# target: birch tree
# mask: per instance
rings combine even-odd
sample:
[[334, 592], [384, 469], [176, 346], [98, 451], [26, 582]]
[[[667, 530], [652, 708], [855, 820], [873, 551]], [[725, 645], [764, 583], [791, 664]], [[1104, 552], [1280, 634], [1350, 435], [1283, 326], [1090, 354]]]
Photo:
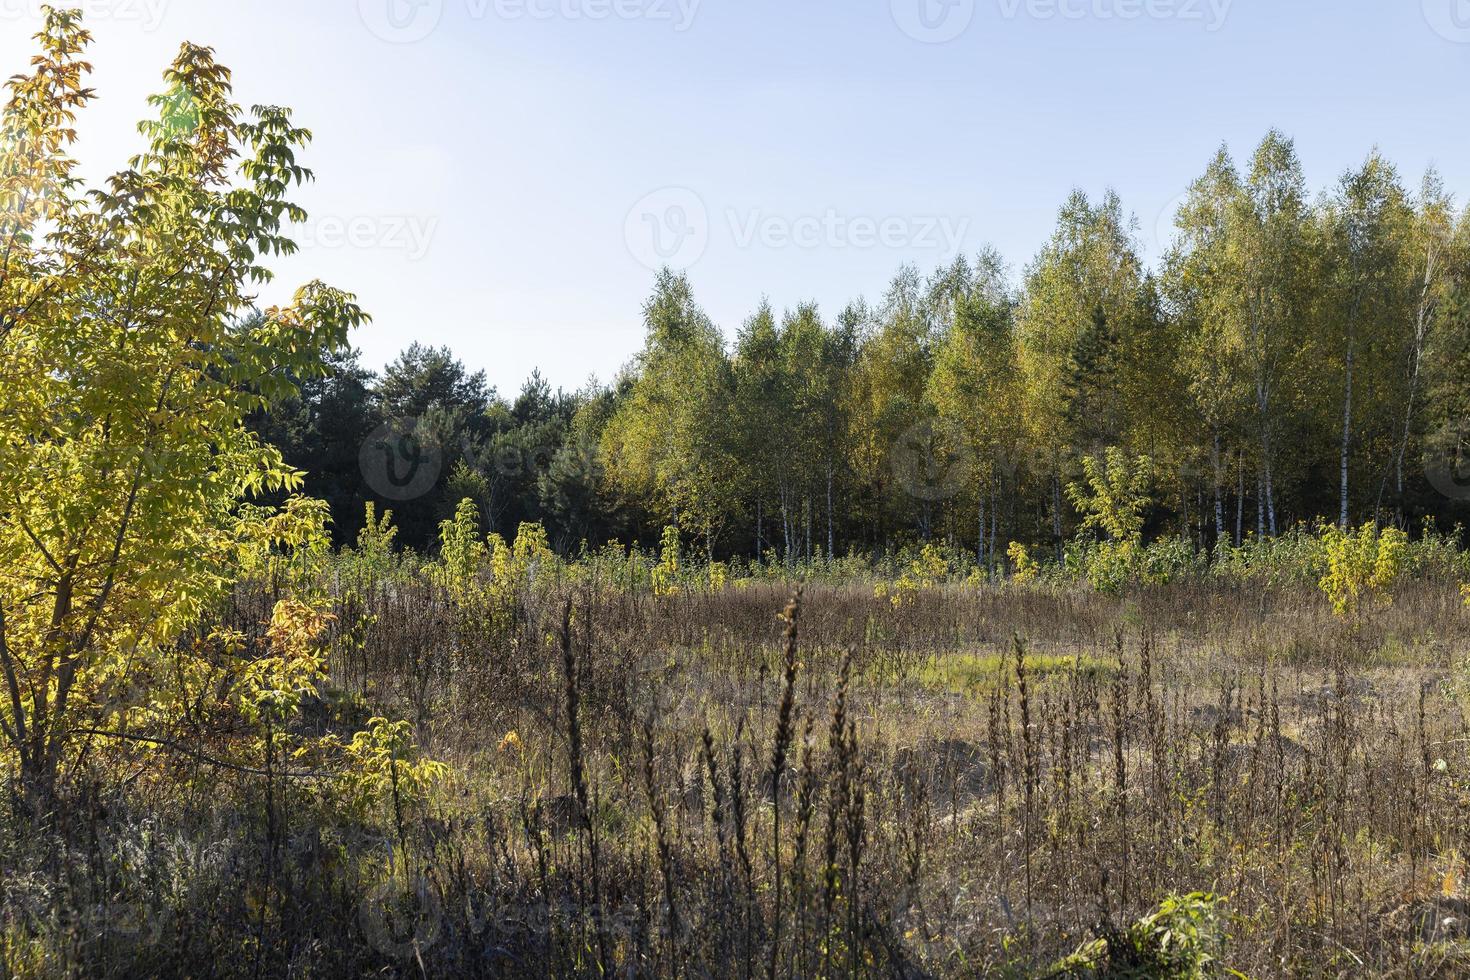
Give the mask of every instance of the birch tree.
[[1221, 147], [1202, 177], [1193, 183], [1175, 218], [1176, 238], [1164, 260], [1163, 285], [1170, 315], [1175, 321], [1180, 339], [1178, 361], [1192, 409], [1199, 421], [1208, 447], [1213, 522], [1216, 540], [1226, 539], [1224, 446], [1236, 437], [1247, 398], [1247, 380], [1244, 356], [1246, 336], [1239, 270], [1232, 266], [1230, 253], [1231, 209], [1241, 193], [1239, 178], [1227, 151]]
[[[1363, 370], [1389, 365], [1404, 345], [1396, 340], [1408, 324], [1405, 252], [1412, 214], [1394, 168], [1375, 150], [1360, 168], [1342, 176], [1324, 211], [1326, 263], [1330, 270], [1329, 334], [1339, 353], [1342, 391], [1340, 415], [1338, 525], [1345, 532], [1350, 526], [1350, 474], [1357, 415], [1380, 419], [1386, 415], [1387, 405], [1362, 404], [1369, 399], [1383, 397], [1386, 384], [1371, 386], [1362, 394], [1357, 383]], [[1389, 372], [1384, 380], [1397, 392], [1398, 372]], [[1364, 347], [1370, 355], [1360, 367]]]
[[1304, 225], [1306, 219], [1305, 184], [1293, 142], [1274, 129], [1257, 148], [1240, 195], [1235, 200], [1228, 239], [1234, 275], [1239, 275], [1245, 332], [1245, 356], [1250, 370], [1258, 451], [1258, 533], [1275, 535], [1278, 530], [1277, 497], [1277, 451], [1282, 418], [1283, 387], [1306, 338], [1304, 294], [1306, 261]]
[[973, 276], [947, 307], [952, 321], [938, 350], [928, 386], [928, 397], [937, 415], [965, 437], [975, 463], [972, 488], [976, 521], [975, 550], [977, 563], [988, 568], [993, 564], [998, 495], [1002, 473], [1014, 459], [1021, 436], [1019, 424], [1021, 399], [1014, 335], [1015, 301], [1005, 283], [1003, 264], [997, 252], [982, 253]]
[[[1138, 320], [1144, 273], [1119, 198], [1110, 191], [1095, 206], [1082, 191], [1075, 191], [1060, 211], [1055, 232], [1028, 269], [1017, 321], [1018, 358], [1024, 383], [1028, 437], [1050, 489], [1054, 544], [1060, 557], [1063, 537], [1063, 480], [1069, 464], [1093, 442], [1102, 445], [1117, 443], [1122, 425], [1113, 389], [1101, 378], [1116, 367], [1114, 337]], [[1077, 411], [1079, 397], [1092, 403]], [[1093, 389], [1084, 395], [1078, 382]]]

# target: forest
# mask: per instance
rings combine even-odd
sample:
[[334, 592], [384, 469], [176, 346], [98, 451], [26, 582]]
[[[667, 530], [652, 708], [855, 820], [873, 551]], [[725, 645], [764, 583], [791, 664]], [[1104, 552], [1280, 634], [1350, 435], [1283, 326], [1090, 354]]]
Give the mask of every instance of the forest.
[[[394, 507], [406, 542], [422, 549], [463, 498], [474, 500], [488, 528], [511, 536], [522, 522], [542, 523], [564, 555], [612, 541], [655, 543], [667, 525], [712, 557], [788, 562], [891, 554], [906, 544], [935, 540], [966, 549], [992, 573], [1004, 565], [1007, 542], [1017, 541], [1059, 562], [1082, 517], [1067, 493], [1088, 459], [1114, 457], [1148, 482], [1147, 536], [1178, 539], [1197, 554], [1323, 520], [1344, 527], [1370, 521], [1418, 530], [1426, 520], [1446, 531], [1466, 515], [1462, 470], [1470, 401], [1464, 380], [1470, 341], [1470, 222], [1433, 172], [1411, 183], [1375, 150], [1330, 187], [1309, 191], [1290, 139], [1273, 131], [1240, 166], [1223, 147], [1179, 205], [1173, 243], [1156, 269], [1140, 260], [1136, 224], [1115, 195], [1074, 192], [1058, 212], [1055, 230], [1017, 279], [995, 251], [959, 258], [929, 274], [901, 268], [876, 306], [857, 300], [828, 318], [809, 302], [780, 313], [763, 300], [731, 339], [701, 312], [688, 276], [664, 270], [642, 310], [647, 342], [608, 386], [592, 382], [570, 395], [535, 374], [514, 398], [501, 397], [448, 350], [413, 345], [377, 376], [349, 353], [340, 354], [329, 373], [251, 424], [308, 475], [307, 491], [330, 501], [340, 540], [354, 539], [367, 501]], [[422, 456], [443, 478], [406, 494], [382, 477]]]
[[352, 343], [375, 323], [350, 291], [309, 280], [282, 306], [258, 302], [300, 223], [311, 135], [284, 106], [236, 104], [231, 73], [207, 46], [182, 45], [139, 127], [141, 150], [103, 181], [83, 180], [77, 124], [92, 102], [89, 28], [80, 12], [46, 8], [31, 62], [10, 79], [0, 126], [0, 967], [15, 977], [998, 977], [1002, 978], [1461, 977], [1470, 972], [1470, 554], [1463, 536], [1465, 431], [1470, 427], [1470, 221], [1433, 173], [1412, 185], [1378, 154], [1311, 196], [1289, 137], [1272, 131], [1239, 166], [1223, 149], [1191, 187], [1163, 262], [1149, 269], [1121, 200], [1074, 193], [1019, 278], [993, 250], [925, 274], [904, 267], [875, 306], [757, 308], [730, 339], [701, 311], [687, 275], [662, 271], [643, 310], [646, 344], [612, 381], [565, 393], [537, 374], [511, 399], [444, 348], [414, 345], [379, 373], [363, 367]]

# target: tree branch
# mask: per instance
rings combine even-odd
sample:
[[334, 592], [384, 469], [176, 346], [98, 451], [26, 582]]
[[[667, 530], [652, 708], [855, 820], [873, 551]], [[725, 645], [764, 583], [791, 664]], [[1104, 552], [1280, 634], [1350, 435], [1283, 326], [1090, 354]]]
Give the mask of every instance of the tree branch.
[[333, 774], [329, 772], [318, 771], [264, 770], [228, 762], [211, 756], [173, 740], [131, 733], [88, 728], [72, 728], [69, 734], [98, 736], [148, 744], [174, 751], [204, 763], [241, 774], [261, 776], [280, 776], [299, 779], [313, 779], [330, 778]]

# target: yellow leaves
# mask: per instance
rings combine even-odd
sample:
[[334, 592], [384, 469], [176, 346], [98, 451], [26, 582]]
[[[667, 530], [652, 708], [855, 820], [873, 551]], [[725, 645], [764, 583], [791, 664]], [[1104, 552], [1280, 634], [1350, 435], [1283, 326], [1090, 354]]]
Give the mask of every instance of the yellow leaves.
[[376, 804], [388, 802], [397, 809], [423, 805], [451, 774], [449, 766], [421, 756], [409, 722], [373, 717], [364, 730], [357, 732], [345, 749], [347, 766], [337, 784], [350, 803], [365, 814]]
[[489, 589], [492, 613], [497, 628], [508, 628], [515, 615], [516, 605], [521, 595], [528, 590], [542, 570], [556, 565], [557, 559], [549, 547], [547, 533], [544, 527], [538, 523], [523, 523], [519, 526], [514, 544], [508, 545], [497, 535], [492, 535], [491, 579]]
[[661, 560], [652, 571], [652, 583], [655, 596], [663, 597], [675, 594], [679, 587], [681, 543], [678, 528], [673, 526], [666, 526], [662, 537]]
[[708, 571], [708, 588], [711, 593], [715, 593], [724, 589], [728, 582], [728, 566], [723, 562], [709, 562]]
[[[431, 576], [451, 594], [461, 601], [466, 601], [480, 593], [476, 579], [487, 557], [487, 545], [479, 539], [479, 522], [478, 509], [473, 499], [465, 498], [459, 502], [453, 517], [440, 524], [440, 560], [431, 570]], [[491, 535], [490, 547], [496, 550], [504, 546], [497, 535]]]
[[237, 655], [246, 647], [247, 639], [243, 633], [237, 630], [222, 627], [214, 630], [209, 635], [208, 640], [216, 644], [228, 655], [232, 656]]
[[279, 510], [242, 504], [233, 529], [238, 570], [242, 577], [258, 576], [284, 581], [304, 590], [313, 587], [330, 551], [330, 536], [327, 530], [330, 519], [330, 508], [324, 500], [294, 495]]
[[1369, 522], [1360, 529], [1344, 531], [1336, 527], [1325, 527], [1319, 535], [1328, 571], [1319, 580], [1319, 587], [1329, 599], [1336, 614], [1341, 617], [1357, 617], [1363, 598], [1384, 603], [1391, 601], [1390, 591], [1407, 564], [1408, 537], [1401, 529], [1389, 527], [1380, 530], [1375, 523]]
[[1029, 554], [1025, 546], [1018, 542], [1013, 541], [1008, 545], [1006, 553], [1010, 564], [1013, 580], [1017, 582], [1027, 582], [1035, 579], [1041, 567]]
[[507, 542], [495, 532], [482, 541], [478, 534], [478, 511], [473, 501], [467, 498], [458, 505], [455, 517], [441, 524], [441, 551], [439, 560], [428, 568], [429, 579], [444, 588], [457, 603], [468, 610], [485, 607], [495, 630], [507, 630], [515, 621], [518, 600], [543, 570], [556, 568], [559, 561], [550, 548], [546, 529], [538, 523], [522, 523], [513, 542]]
[[365, 505], [365, 523], [359, 534], [356, 547], [357, 554], [365, 563], [367, 568], [379, 574], [386, 571], [391, 559], [393, 542], [398, 530], [392, 523], [393, 512], [386, 509], [380, 518], [377, 514], [374, 502], [368, 501]]
[[515, 574], [522, 576], [530, 576], [542, 563], [555, 560], [549, 545], [549, 539], [544, 526], [537, 522], [524, 522], [519, 525], [512, 555]]
[[274, 608], [267, 630], [267, 639], [273, 655], [249, 662], [242, 668], [235, 692], [242, 715], [250, 720], [279, 724], [298, 710], [303, 698], [317, 695], [317, 685], [324, 673], [324, 663], [320, 654], [324, 635], [335, 618], [330, 613], [294, 598], [279, 600]]
[[881, 598], [887, 596], [895, 610], [911, 604], [919, 592], [937, 587], [948, 577], [950, 569], [948, 559], [938, 545], [931, 543], [925, 545], [918, 557], [914, 559], [889, 589], [886, 583], [880, 583], [875, 589], [875, 597]]
[[1150, 503], [1148, 492], [1152, 477], [1152, 463], [1148, 455], [1130, 459], [1118, 447], [1109, 447], [1101, 457], [1088, 456], [1083, 458], [1084, 482], [1068, 484], [1068, 496], [1084, 517], [1079, 530], [1095, 529], [1104, 533], [1110, 541], [1117, 543], [1135, 543], [1140, 540], [1144, 522], [1144, 514]]
[[275, 606], [267, 631], [267, 637], [271, 647], [285, 658], [309, 657], [322, 635], [335, 620], [335, 616], [294, 598], [281, 599]]

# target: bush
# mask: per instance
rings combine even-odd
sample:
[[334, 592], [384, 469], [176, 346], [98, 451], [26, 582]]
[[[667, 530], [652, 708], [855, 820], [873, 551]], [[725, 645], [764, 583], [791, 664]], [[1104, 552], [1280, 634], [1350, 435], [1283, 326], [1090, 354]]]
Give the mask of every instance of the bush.
[[1166, 897], [1156, 911], [1139, 920], [1120, 933], [1111, 934], [1090, 943], [1058, 965], [1049, 975], [1055, 976], [1107, 978], [1111, 980], [1192, 980], [1216, 974], [1218, 952], [1223, 945], [1218, 913], [1219, 899], [1208, 892]]
[[1318, 585], [1328, 597], [1337, 616], [1356, 617], [1364, 601], [1383, 603], [1391, 601], [1391, 589], [1407, 567], [1408, 535], [1396, 528], [1379, 529], [1373, 522], [1356, 531], [1324, 528], [1321, 538], [1327, 568]]

